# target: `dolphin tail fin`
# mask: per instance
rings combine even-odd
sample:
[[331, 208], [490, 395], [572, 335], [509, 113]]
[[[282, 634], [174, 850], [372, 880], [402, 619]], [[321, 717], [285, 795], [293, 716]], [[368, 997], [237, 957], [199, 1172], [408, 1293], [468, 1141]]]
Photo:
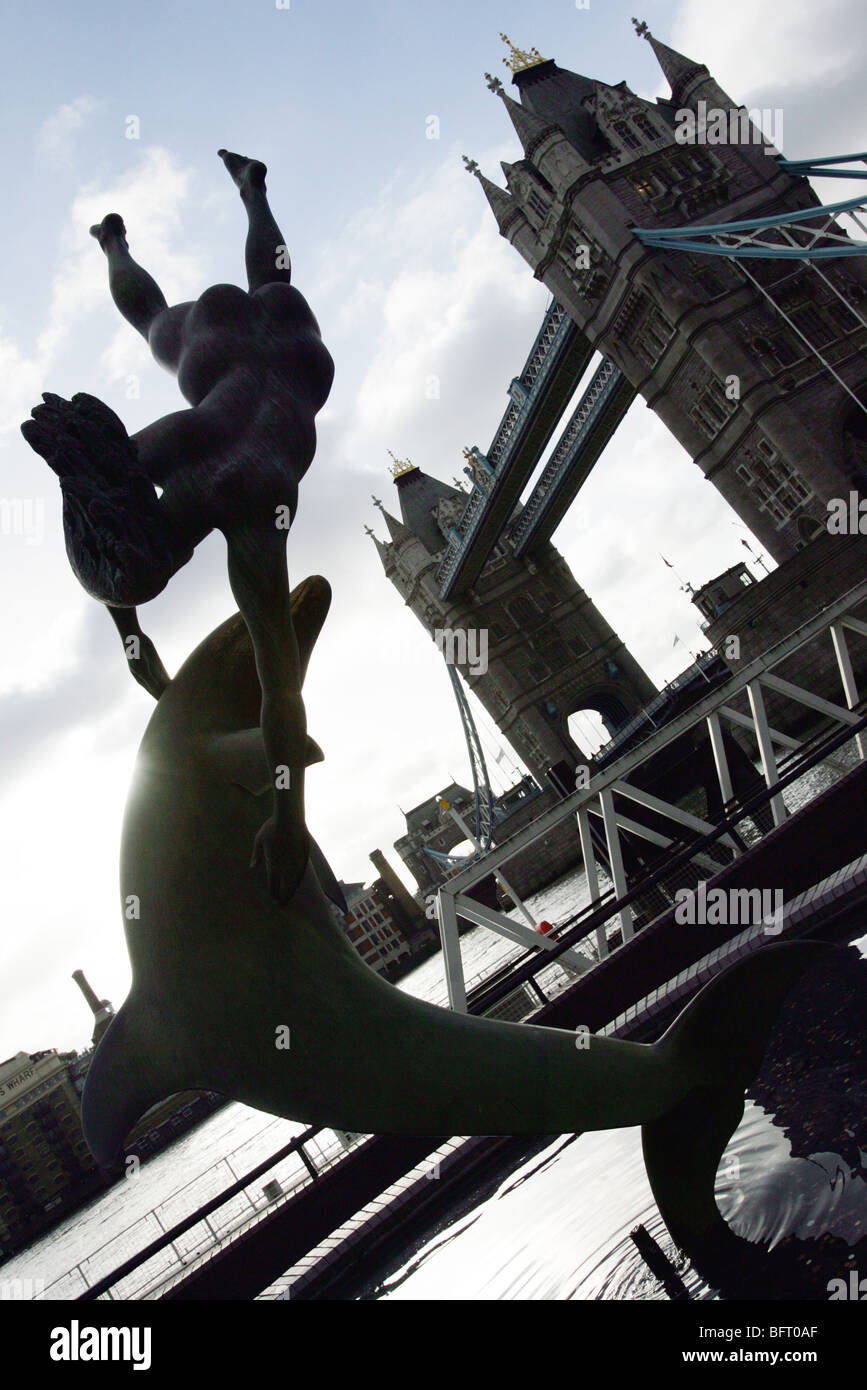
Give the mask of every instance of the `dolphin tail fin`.
[[799, 978], [833, 949], [822, 942], [806, 941], [769, 945], [723, 972], [696, 995], [655, 1046], [680, 1070], [695, 1078], [694, 1087], [672, 1111], [642, 1126], [642, 1144], [649, 1182], [659, 1210], [674, 1241], [694, 1260], [711, 1261], [714, 1270], [749, 1246], [728, 1228], [715, 1204], [714, 1185], [720, 1159], [744, 1112], [744, 1090], [757, 1075], [775, 1022], [786, 996]]
[[126, 1137], [139, 1118], [155, 1103], [185, 1087], [158, 1059], [166, 1051], [155, 1045], [154, 1024], [135, 996], [131, 995], [117, 1013], [97, 1047], [87, 1074], [82, 1098], [81, 1115], [83, 1133], [88, 1146], [101, 1167], [110, 1168], [119, 1158]]

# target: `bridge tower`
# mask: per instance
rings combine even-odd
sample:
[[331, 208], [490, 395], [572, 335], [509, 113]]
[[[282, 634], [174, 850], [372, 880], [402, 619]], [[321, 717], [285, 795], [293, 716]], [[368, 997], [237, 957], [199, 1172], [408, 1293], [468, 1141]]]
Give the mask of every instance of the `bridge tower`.
[[826, 528], [828, 501], [867, 484], [867, 309], [867, 270], [860, 256], [821, 262], [822, 276], [800, 263], [757, 258], [740, 265], [716, 256], [646, 249], [631, 229], [720, 222], [818, 206], [807, 179], [781, 167], [767, 132], [779, 139], [777, 114], [764, 116], [765, 134], [717, 83], [705, 66], [673, 50], [636, 25], [650, 43], [671, 89], [671, 99], [641, 100], [621, 81], [615, 85], [578, 75], [537, 54], [512, 49], [507, 63], [521, 100], [510, 98], [499, 78], [488, 76], [488, 85], [503, 102], [523, 148], [523, 159], [505, 164], [506, 190], [487, 179], [472, 160], [466, 166], [479, 178], [502, 235], [516, 248], [594, 346], [611, 358], [777, 562], [789, 560]]
[[408, 462], [397, 462], [393, 472], [402, 519], [395, 518], [378, 502], [391, 540], [374, 540], [386, 574], [433, 640], [437, 632], [453, 635], [454, 664], [497, 726], [542, 786], [547, 768], [564, 760], [571, 766], [589, 759], [589, 751], [580, 749], [569, 734], [568, 716], [583, 709], [597, 710], [610, 734], [636, 714], [657, 693], [653, 683], [576, 581], [564, 559], [549, 541], [529, 559], [516, 560], [504, 532], [472, 586], [453, 598], [442, 599], [436, 574], [452, 528], [466, 505], [467, 494], [432, 477]]

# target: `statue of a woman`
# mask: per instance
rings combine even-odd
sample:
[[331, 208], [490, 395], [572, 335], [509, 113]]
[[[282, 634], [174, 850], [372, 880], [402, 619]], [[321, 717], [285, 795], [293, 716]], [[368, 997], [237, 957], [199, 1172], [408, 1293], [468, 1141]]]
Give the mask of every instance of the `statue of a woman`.
[[61, 477], [67, 549], [73, 568], [89, 594], [106, 604], [122, 637], [135, 678], [158, 699], [169, 680], [154, 646], [139, 626], [135, 607], [157, 595], [213, 528], [226, 535], [230, 585], [251, 636], [262, 694], [261, 729], [274, 787], [272, 814], [256, 835], [252, 863], [264, 860], [271, 892], [285, 903], [304, 874], [308, 850], [302, 810], [306, 745], [297, 643], [290, 616], [286, 537], [297, 506], [298, 484], [313, 459], [316, 441], [314, 418], [328, 397], [335, 369], [314, 316], [302, 294], [292, 284], [288, 251], [265, 194], [265, 164], [221, 149], [220, 154], [241, 195], [249, 219], [245, 251], [248, 291], [225, 283], [208, 288], [196, 301], [170, 306], [153, 278], [130, 257], [122, 217], [112, 212], [91, 230], [108, 258], [110, 292], [121, 314], [146, 338], [156, 360], [174, 374], [190, 407], [165, 416], [130, 437], [117, 417], [97, 399], [80, 393], [69, 402], [48, 394], [22, 428], [25, 437]]

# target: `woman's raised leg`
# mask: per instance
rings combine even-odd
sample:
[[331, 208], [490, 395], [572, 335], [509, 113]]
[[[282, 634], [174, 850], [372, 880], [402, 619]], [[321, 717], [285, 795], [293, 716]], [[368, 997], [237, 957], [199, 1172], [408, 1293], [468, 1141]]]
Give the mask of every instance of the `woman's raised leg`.
[[291, 264], [285, 241], [268, 203], [265, 186], [266, 166], [261, 162], [223, 149], [218, 152], [240, 192], [248, 216], [248, 232], [245, 249], [245, 258], [250, 294], [267, 283], [291, 283]]

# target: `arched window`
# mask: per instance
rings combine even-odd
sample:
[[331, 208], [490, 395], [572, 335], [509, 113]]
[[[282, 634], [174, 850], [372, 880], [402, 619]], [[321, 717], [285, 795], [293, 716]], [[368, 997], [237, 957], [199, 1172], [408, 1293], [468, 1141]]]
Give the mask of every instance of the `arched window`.
[[615, 120], [612, 124], [612, 128], [618, 139], [626, 148], [630, 150], [641, 148], [641, 140], [632, 127], [626, 120]]
[[643, 113], [636, 113], [632, 118], [632, 123], [645, 140], [654, 141], [660, 138], [660, 133], [655, 127], [647, 115]]
[[528, 206], [533, 209], [542, 220], [546, 219], [548, 210], [546, 205], [540, 194], [533, 188], [529, 193], [527, 199]]
[[520, 630], [532, 630], [538, 626], [542, 618], [536, 603], [531, 595], [525, 594], [511, 599], [508, 604], [509, 613]]
[[823, 533], [825, 529], [822, 523], [815, 518], [807, 515], [802, 515], [798, 518], [797, 525], [798, 541], [805, 545], [809, 543]]

